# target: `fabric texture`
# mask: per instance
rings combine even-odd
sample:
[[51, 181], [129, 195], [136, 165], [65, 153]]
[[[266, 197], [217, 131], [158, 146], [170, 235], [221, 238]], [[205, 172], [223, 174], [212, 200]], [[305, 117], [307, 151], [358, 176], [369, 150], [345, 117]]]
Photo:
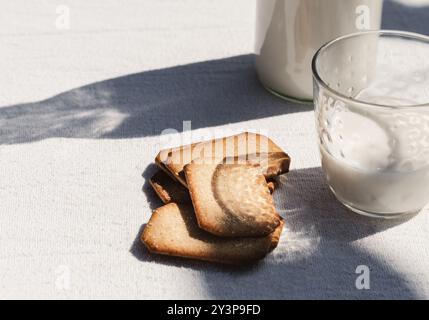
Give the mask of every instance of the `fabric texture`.
[[[258, 83], [253, 64], [255, 1], [163, 0], [43, 1], [39, 3], [20, 0], [3, 3], [0, 15], [0, 217], [0, 298], [31, 298], [232, 299], [339, 298], [351, 299], [386, 298], [429, 298], [429, 213], [427, 208], [414, 218], [404, 221], [378, 221], [358, 216], [346, 210], [332, 195], [321, 172], [312, 107], [286, 102], [269, 94]], [[276, 205], [286, 223], [279, 247], [259, 264], [241, 269], [236, 269], [180, 259], [150, 255], [140, 242], [139, 237], [153, 210], [161, 204], [147, 182], [156, 169], [153, 161], [160, 147], [188, 141], [227, 135], [249, 130], [266, 134], [292, 156], [292, 169], [275, 192]], [[385, 6], [384, 26], [429, 34], [429, 3], [414, 6], [388, 1]], [[360, 290], [356, 287], [361, 265], [370, 269], [370, 290]], [[69, 25], [57, 21], [61, 15], [68, 13]]]

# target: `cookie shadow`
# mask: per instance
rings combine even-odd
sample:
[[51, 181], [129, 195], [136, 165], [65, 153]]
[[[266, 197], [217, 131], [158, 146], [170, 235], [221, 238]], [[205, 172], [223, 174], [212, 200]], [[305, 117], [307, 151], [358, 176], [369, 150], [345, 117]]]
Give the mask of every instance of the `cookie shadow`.
[[150, 208], [152, 211], [160, 207], [164, 204], [153, 189], [150, 183], [151, 178], [159, 169], [156, 164], [153, 163], [146, 167], [147, 168], [143, 171], [142, 176], [143, 180], [142, 191], [144, 195], [145, 195]]

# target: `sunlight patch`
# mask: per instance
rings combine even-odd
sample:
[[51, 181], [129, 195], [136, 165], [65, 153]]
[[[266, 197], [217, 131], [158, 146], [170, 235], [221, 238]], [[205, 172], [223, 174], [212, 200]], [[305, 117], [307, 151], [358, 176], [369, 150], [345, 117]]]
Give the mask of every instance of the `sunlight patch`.
[[[120, 126], [125, 120], [129, 115], [125, 114], [113, 109], [101, 112], [101, 114], [95, 116], [94, 121], [92, 125], [92, 132], [94, 136], [100, 137], [104, 135], [112, 132]], [[99, 109], [94, 111], [90, 111], [96, 113], [100, 113]]]

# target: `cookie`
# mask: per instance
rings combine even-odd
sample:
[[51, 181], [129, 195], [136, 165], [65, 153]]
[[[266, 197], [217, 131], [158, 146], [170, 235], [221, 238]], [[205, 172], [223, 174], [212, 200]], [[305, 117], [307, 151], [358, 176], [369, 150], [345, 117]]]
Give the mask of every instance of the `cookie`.
[[201, 228], [215, 235], [225, 237], [236, 237], [265, 236], [273, 232], [281, 224], [281, 219], [275, 209], [274, 202], [266, 181], [259, 165], [247, 163], [229, 164], [230, 163], [208, 164], [194, 161], [190, 164], [186, 165], [184, 169], [190, 193], [198, 223]]
[[267, 181], [267, 185], [271, 194], [273, 194], [275, 190], [277, 187], [277, 182], [274, 180], [270, 180], [272, 179], [268, 180]]
[[237, 135], [214, 140], [201, 142], [175, 148], [162, 150], [157, 156], [155, 160], [158, 165], [162, 166], [163, 169], [169, 171], [171, 175], [185, 186], [187, 186], [187, 184], [183, 169], [188, 164], [194, 160], [200, 158], [214, 159], [236, 157], [252, 158], [252, 162], [260, 164], [264, 169], [264, 177], [269, 178], [289, 171], [290, 157], [278, 146], [271, 140], [265, 136], [253, 133], [246, 132]]
[[280, 239], [284, 226], [284, 222], [283, 218], [280, 217], [280, 222], [279, 226], [275, 229], [273, 233], [268, 236], [272, 238], [271, 239], [270, 252], [276, 249], [280, 241]]
[[[159, 161], [160, 157], [158, 156], [155, 161], [157, 165], [161, 170], [164, 173], [172, 180], [178, 182], [187, 189], [187, 184], [182, 184], [168, 169], [164, 164], [164, 163]], [[275, 179], [275, 177], [271, 177], [267, 178], [267, 184], [271, 194], [273, 194], [275, 190], [277, 187], [277, 183]], [[165, 202], [162, 195], [157, 192], [159, 191], [155, 190], [163, 201], [164, 201], [164, 203], [174, 202], [178, 202], [176, 201], [171, 201]], [[152, 185], [154, 189], [156, 188]], [[183, 201], [178, 201], [181, 202]]]
[[284, 224], [280, 224], [273, 234], [265, 237], [253, 238], [221, 238], [213, 235], [199, 228], [191, 205], [170, 203], [159, 208], [154, 211], [150, 220], [144, 229], [141, 239], [150, 252], [159, 254], [230, 264], [244, 264], [253, 262], [263, 258], [276, 247]]
[[162, 201], [166, 204], [171, 202], [180, 203], [191, 203], [190, 195], [187, 189], [183, 185], [176, 181], [171, 178], [168, 174], [161, 170], [159, 170], [149, 181], [156, 193]]

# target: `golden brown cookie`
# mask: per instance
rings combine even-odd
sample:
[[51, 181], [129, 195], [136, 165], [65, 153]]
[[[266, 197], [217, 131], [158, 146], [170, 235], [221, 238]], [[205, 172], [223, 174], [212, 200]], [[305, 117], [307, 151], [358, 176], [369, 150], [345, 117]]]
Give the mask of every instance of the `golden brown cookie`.
[[283, 218], [280, 218], [280, 223], [279, 225], [272, 234], [268, 235], [271, 237], [271, 242], [270, 251], [272, 251], [276, 249], [280, 240], [281, 235], [284, 227], [284, 222]]
[[230, 264], [243, 264], [252, 262], [263, 258], [276, 247], [284, 224], [280, 224], [273, 234], [265, 237], [253, 238], [221, 238], [206, 232], [199, 228], [191, 205], [170, 203], [155, 210], [144, 230], [141, 239], [150, 252], [160, 254]]
[[267, 185], [271, 194], [273, 194], [277, 187], [276, 181], [274, 180], [270, 180], [272, 179], [268, 180], [267, 181]]
[[275, 208], [272, 196], [259, 165], [249, 164], [209, 164], [194, 162], [185, 166], [185, 174], [198, 223], [201, 228], [215, 235], [225, 237], [236, 237], [265, 236], [271, 233], [279, 226], [281, 219]]
[[262, 135], [246, 132], [237, 135], [208, 141], [201, 142], [175, 148], [167, 149], [160, 151], [155, 160], [158, 165], [165, 170], [169, 171], [171, 175], [185, 186], [187, 186], [183, 170], [184, 166], [199, 158], [216, 159], [236, 157], [251, 158], [253, 163], [259, 163], [264, 169], [264, 177], [269, 178], [289, 171], [290, 159], [286, 153], [270, 139]]
[[166, 204], [171, 202], [180, 203], [191, 203], [190, 195], [189, 194], [188, 189], [178, 182], [172, 179], [168, 174], [161, 170], [159, 170], [150, 180], [151, 185], [161, 200]]
[[[181, 183], [167, 168], [162, 161], [161, 163], [159, 155], [155, 160], [156, 163], [163, 173], [167, 175], [172, 181], [178, 182], [187, 189], [187, 183], [186, 186]], [[272, 195], [277, 187], [277, 182], [274, 177], [268, 177], [267, 180], [268, 187], [270, 191]], [[163, 201], [164, 201], [164, 203], [174, 202], [178, 202], [176, 201], [171, 201], [165, 202], [162, 196], [162, 195], [159, 194], [157, 190], [155, 190]], [[153, 185], [152, 186], [155, 188]]]

